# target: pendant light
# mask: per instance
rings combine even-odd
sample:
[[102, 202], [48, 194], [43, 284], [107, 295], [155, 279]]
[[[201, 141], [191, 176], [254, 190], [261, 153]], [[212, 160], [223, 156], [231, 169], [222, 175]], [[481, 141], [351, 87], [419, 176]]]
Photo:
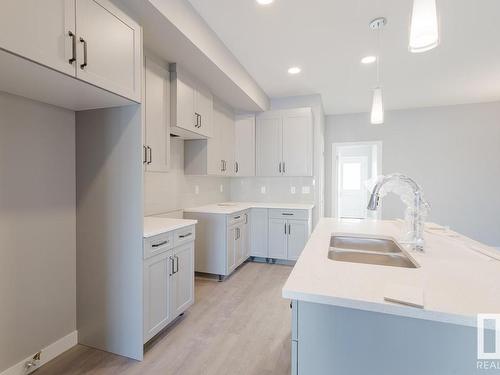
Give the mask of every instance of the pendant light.
[[414, 0], [411, 18], [409, 45], [410, 52], [415, 53], [421, 53], [432, 49], [438, 46], [439, 42], [438, 17], [437, 14], [436, 0]]
[[381, 58], [380, 43], [380, 32], [382, 28], [386, 25], [387, 21], [385, 18], [381, 17], [374, 20], [370, 22], [370, 28], [378, 31], [378, 56], [376, 61], [377, 77], [377, 86], [373, 90], [373, 96], [371, 112], [370, 119], [371, 124], [384, 124], [384, 111], [382, 89], [380, 86], [380, 62]]

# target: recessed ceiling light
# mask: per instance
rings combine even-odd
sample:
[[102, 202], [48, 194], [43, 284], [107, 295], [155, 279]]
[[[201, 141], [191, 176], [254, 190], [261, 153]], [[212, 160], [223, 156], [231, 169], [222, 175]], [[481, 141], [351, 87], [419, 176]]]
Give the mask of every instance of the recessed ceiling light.
[[256, 0], [258, 4], [263, 5], [269, 5], [275, 1], [273, 0]]
[[297, 67], [291, 67], [288, 69], [288, 73], [292, 75], [293, 75], [297, 74], [301, 72], [301, 68]]
[[366, 56], [361, 59], [361, 63], [365, 64], [369, 64], [374, 63], [377, 59], [377, 57], [375, 56], [369, 55], [371, 56]]

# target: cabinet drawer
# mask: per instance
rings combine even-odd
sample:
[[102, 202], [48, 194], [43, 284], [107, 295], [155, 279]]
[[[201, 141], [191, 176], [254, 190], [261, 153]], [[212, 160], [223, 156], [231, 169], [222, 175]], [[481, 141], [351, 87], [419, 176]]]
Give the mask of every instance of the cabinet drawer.
[[182, 228], [174, 231], [174, 246], [176, 247], [182, 244], [195, 240], [195, 228], [194, 226], [190, 226], [188, 227]]
[[309, 218], [309, 210], [301, 209], [286, 210], [284, 209], [270, 209], [269, 212], [269, 217], [272, 218], [291, 219], [308, 220]]
[[144, 245], [143, 243], [144, 251], [144, 259], [147, 259], [155, 255], [165, 252], [173, 247], [174, 239], [172, 231], [167, 233], [163, 233], [159, 235], [152, 237], [144, 239]]
[[228, 227], [233, 225], [241, 223], [248, 222], [248, 211], [243, 211], [241, 212], [235, 213], [227, 216], [227, 225]]

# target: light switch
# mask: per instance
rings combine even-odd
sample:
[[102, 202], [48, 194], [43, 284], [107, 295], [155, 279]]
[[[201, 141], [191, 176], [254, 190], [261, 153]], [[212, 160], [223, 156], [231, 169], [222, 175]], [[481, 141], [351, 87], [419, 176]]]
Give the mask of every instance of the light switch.
[[224, 187], [221, 183], [220, 188], [220, 192], [223, 193], [224, 191]]
[[195, 185], [195, 194], [198, 195], [199, 193], [199, 186], [197, 185]]
[[290, 189], [290, 193], [292, 194], [296, 194], [296, 188], [295, 186], [291, 186]]
[[260, 188], [261, 194], [266, 194], [266, 186], [261, 186], [261, 190]]
[[303, 186], [302, 189], [302, 194], [310, 194], [310, 186]]

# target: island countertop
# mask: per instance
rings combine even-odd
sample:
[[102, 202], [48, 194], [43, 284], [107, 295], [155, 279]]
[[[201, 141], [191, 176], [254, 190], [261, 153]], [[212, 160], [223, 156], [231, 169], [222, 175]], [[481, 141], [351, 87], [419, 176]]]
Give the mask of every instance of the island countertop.
[[[426, 243], [425, 252], [419, 252], [402, 245], [406, 252], [418, 263], [419, 267], [414, 269], [344, 262], [329, 260], [328, 255], [331, 235], [335, 233], [346, 234], [356, 234], [391, 237], [398, 241], [402, 232], [402, 223], [397, 221], [366, 220], [360, 221], [324, 218], [319, 222], [292, 271], [282, 290], [282, 297], [290, 299], [357, 309], [468, 326], [476, 326], [477, 313], [500, 313], [500, 256], [496, 250], [459, 234], [448, 230], [426, 230], [424, 236]], [[396, 284], [423, 289], [424, 308], [416, 308], [384, 301], [386, 286]]]

